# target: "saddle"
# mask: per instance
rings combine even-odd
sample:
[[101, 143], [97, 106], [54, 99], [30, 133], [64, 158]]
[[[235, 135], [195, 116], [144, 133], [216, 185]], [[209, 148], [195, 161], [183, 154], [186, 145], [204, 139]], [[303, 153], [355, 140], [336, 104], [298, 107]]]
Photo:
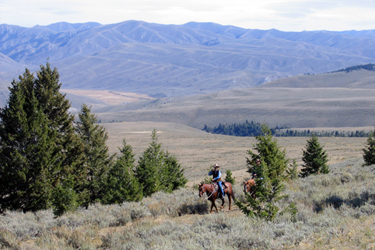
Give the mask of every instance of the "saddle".
[[[216, 192], [220, 192], [219, 190], [219, 186], [217, 182], [215, 181], [212, 183], [214, 187], [214, 190], [212, 194], [211, 195], [215, 194]], [[222, 185], [224, 193], [225, 193], [225, 189], [227, 189], [227, 185], [226, 187], [225, 182], [222, 181]]]

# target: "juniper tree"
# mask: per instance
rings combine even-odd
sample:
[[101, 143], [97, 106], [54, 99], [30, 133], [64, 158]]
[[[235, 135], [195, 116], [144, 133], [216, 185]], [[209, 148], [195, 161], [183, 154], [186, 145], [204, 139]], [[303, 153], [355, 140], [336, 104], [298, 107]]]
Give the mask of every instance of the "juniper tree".
[[79, 121], [76, 122], [76, 130], [81, 139], [84, 146], [84, 154], [85, 164], [84, 169], [86, 170], [85, 179], [81, 187], [81, 192], [88, 195], [82, 205], [88, 206], [88, 204], [101, 201], [107, 187], [107, 178], [108, 172], [111, 166], [114, 155], [110, 156], [106, 143], [108, 135], [104, 127], [97, 124], [97, 119], [95, 114], [91, 113], [91, 108], [87, 107], [87, 105], [83, 104], [79, 116]]
[[363, 150], [364, 167], [365, 166], [369, 166], [375, 164], [375, 130], [372, 132], [371, 132], [367, 140], [367, 144]]
[[[283, 182], [286, 178], [286, 171], [288, 163], [285, 150], [281, 149], [276, 140], [273, 139], [271, 130], [266, 125], [262, 125], [262, 134], [256, 137], [257, 143], [253, 146], [257, 152], [253, 152], [252, 150], [248, 150], [249, 157], [247, 157], [248, 172], [252, 173], [255, 167], [261, 168], [256, 172], [260, 173], [255, 180], [255, 191], [256, 199], [254, 199], [248, 194], [246, 194], [247, 203], [244, 203], [237, 201], [236, 203], [247, 216], [264, 218], [268, 220], [273, 220], [278, 212], [279, 208], [276, 206], [276, 202], [283, 198], [280, 193], [284, 188]], [[257, 159], [261, 159], [261, 165], [257, 166], [255, 163]]]
[[132, 147], [126, 143], [126, 141], [124, 138], [122, 148], [119, 148], [120, 154], [115, 163], [109, 171], [107, 183], [108, 183], [104, 198], [103, 199], [103, 203], [110, 204], [117, 203], [121, 203], [125, 201], [140, 201], [143, 196], [142, 192], [142, 188], [136, 177], [134, 173], [135, 165], [134, 163], [135, 161]]
[[308, 141], [307, 139], [307, 144], [305, 150], [303, 150], [303, 155], [302, 159], [304, 163], [302, 166], [301, 173], [301, 177], [306, 177], [310, 175], [311, 174], [325, 174], [329, 173], [329, 168], [327, 164], [328, 160], [328, 156], [326, 152], [320, 144], [318, 140], [318, 138], [314, 133], [313, 135]]

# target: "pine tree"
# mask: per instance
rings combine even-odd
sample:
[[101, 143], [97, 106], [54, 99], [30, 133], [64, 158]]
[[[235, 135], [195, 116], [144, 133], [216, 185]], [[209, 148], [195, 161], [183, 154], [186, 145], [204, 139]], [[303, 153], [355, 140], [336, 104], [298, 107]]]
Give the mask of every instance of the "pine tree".
[[161, 144], [158, 141], [157, 131], [154, 129], [151, 136], [152, 140], [149, 146], [143, 153], [140, 157], [135, 171], [137, 179], [141, 184], [143, 188], [143, 192], [144, 196], [149, 196], [154, 193], [161, 190], [161, 172], [164, 167], [164, 162], [165, 154], [161, 148]]
[[375, 130], [372, 132], [371, 132], [367, 140], [367, 144], [363, 151], [364, 166], [369, 166], [375, 164]]
[[[54, 122], [44, 108], [49, 102], [42, 103], [38, 90], [42, 88], [47, 89], [51, 83], [47, 80], [37, 86], [37, 82], [41, 80], [40, 75], [35, 79], [27, 68], [24, 74], [20, 76], [18, 82], [13, 81], [10, 89], [10, 96], [5, 108], [0, 110], [0, 166], [0, 205], [2, 209], [21, 209], [25, 211], [33, 211], [53, 207], [57, 215], [68, 209], [74, 209], [77, 205], [74, 192], [70, 165], [66, 167], [63, 163], [64, 156], [69, 149], [66, 143], [61, 143], [65, 135], [53, 125]], [[59, 103], [55, 102], [54, 109], [59, 110]], [[70, 196], [62, 197], [63, 193]], [[53, 97], [44, 99], [53, 100]], [[60, 207], [56, 208], [58, 202]]]
[[306, 177], [310, 175], [311, 174], [325, 174], [329, 173], [329, 168], [327, 164], [328, 161], [328, 157], [326, 152], [320, 144], [318, 140], [318, 138], [314, 133], [313, 135], [307, 142], [306, 148], [307, 149], [303, 150], [303, 155], [302, 159], [304, 163], [302, 166], [301, 173], [301, 177]]
[[137, 179], [141, 184], [143, 188], [143, 192], [144, 196], [149, 196], [154, 193], [159, 191], [170, 192], [180, 187], [184, 187], [188, 180], [184, 176], [184, 171], [181, 167], [176, 158], [163, 150], [161, 145], [158, 141], [157, 131], [154, 129], [152, 132], [151, 138], [152, 140], [149, 146], [143, 153], [139, 159], [138, 164], [135, 171]]
[[108, 176], [108, 185], [103, 199], [103, 203], [110, 204], [116, 203], [120, 204], [125, 201], [140, 201], [143, 196], [142, 192], [142, 188], [140, 184], [136, 178], [134, 172], [135, 165], [134, 164], [135, 161], [132, 147], [126, 143], [126, 141], [124, 138], [122, 148], [119, 148], [121, 155], [117, 159], [115, 163], [109, 171]]
[[232, 172], [229, 170], [227, 170], [226, 173], [225, 182], [229, 182], [233, 185], [235, 185], [235, 177], [232, 177]]
[[185, 187], [185, 186], [188, 181], [184, 176], [184, 170], [178, 162], [177, 158], [175, 156], [171, 155], [167, 152], [166, 151], [165, 158], [165, 164], [163, 172], [162, 171], [161, 182], [162, 190], [166, 192], [171, 192], [181, 187]]
[[287, 175], [289, 179], [297, 179], [298, 177], [298, 164], [297, 164], [295, 159], [294, 159], [292, 164], [290, 166], [286, 171]]
[[[257, 142], [255, 146], [256, 153], [248, 149], [248, 154], [251, 158], [247, 158], [248, 172], [252, 173], [255, 166], [261, 169], [256, 169], [258, 174], [256, 179], [255, 194], [257, 198], [253, 199], [249, 194], [246, 194], [247, 199], [247, 203], [243, 203], [239, 201], [235, 202], [243, 212], [248, 216], [264, 218], [268, 220], [273, 220], [275, 217], [279, 209], [276, 205], [276, 202], [283, 198], [280, 194], [284, 187], [283, 182], [286, 178], [286, 172], [288, 161], [285, 150], [281, 150], [277, 143], [277, 140], [273, 140], [272, 133], [270, 129], [266, 125], [262, 125], [262, 134], [256, 137]], [[262, 165], [258, 166], [255, 163], [256, 159], [261, 159]]]
[[[50, 132], [46, 126], [46, 120], [42, 112], [40, 112], [38, 102], [36, 98], [32, 87], [34, 78], [26, 68], [25, 74], [19, 77], [19, 82], [13, 81], [12, 85], [9, 89], [10, 93], [10, 97], [6, 107], [0, 111], [1, 124], [0, 128], [1, 144], [0, 163], [1, 167], [0, 180], [0, 203], [2, 209], [18, 209], [22, 208], [25, 211], [42, 209], [50, 207], [51, 190], [42, 173], [48, 167], [38, 155], [39, 151], [44, 149], [47, 155], [49, 151], [49, 146], [46, 140]], [[42, 188], [42, 184], [46, 184], [46, 189]]]
[[87, 105], [83, 104], [79, 116], [79, 121], [76, 122], [76, 130], [80, 137], [84, 146], [85, 165], [84, 168], [87, 171], [85, 175], [86, 179], [82, 185], [82, 192], [88, 195], [87, 199], [83, 203], [86, 207], [91, 203], [100, 202], [107, 188], [107, 177], [114, 155], [110, 157], [106, 143], [108, 136], [105, 128], [97, 124], [97, 119], [95, 115], [91, 113], [91, 108], [87, 107]]
[[54, 212], [58, 215], [67, 210], [71, 210], [82, 203], [84, 199], [84, 193], [81, 192], [80, 188], [84, 180], [86, 170], [84, 169], [83, 146], [81, 140], [75, 132], [74, 123], [74, 115], [68, 112], [71, 106], [65, 94], [60, 93], [61, 84], [59, 81], [59, 74], [56, 68], [52, 69], [48, 61], [45, 66], [41, 64], [34, 83], [35, 95], [43, 112], [46, 116], [48, 121], [48, 127], [56, 133], [54, 154], [57, 159], [55, 165], [56, 173], [50, 172], [54, 183], [53, 202]]

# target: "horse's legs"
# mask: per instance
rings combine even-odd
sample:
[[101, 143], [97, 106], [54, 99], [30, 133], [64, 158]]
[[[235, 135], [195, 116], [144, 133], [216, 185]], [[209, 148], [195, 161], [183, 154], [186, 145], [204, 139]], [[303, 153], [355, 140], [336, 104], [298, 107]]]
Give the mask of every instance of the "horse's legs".
[[231, 210], [231, 194], [228, 193], [227, 196], [228, 194], [229, 204], [229, 210]]
[[216, 205], [215, 201], [214, 199], [213, 203], [216, 210], [217, 213], [218, 211], [218, 209]]
[[222, 200], [221, 208], [222, 210], [225, 202], [225, 199], [223, 197]]
[[[214, 205], [214, 201], [211, 201], [211, 206], [210, 213], [212, 213], [212, 210]], [[216, 209], [216, 204], [215, 207]]]

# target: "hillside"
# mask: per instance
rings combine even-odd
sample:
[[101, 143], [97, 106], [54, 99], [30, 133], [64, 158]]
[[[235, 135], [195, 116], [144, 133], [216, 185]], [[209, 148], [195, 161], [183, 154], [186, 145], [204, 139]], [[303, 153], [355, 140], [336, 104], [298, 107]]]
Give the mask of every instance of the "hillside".
[[355, 65], [375, 62], [375, 38], [372, 32], [330, 32], [326, 31], [296, 32], [286, 32], [275, 30], [244, 29], [239, 27], [218, 25], [213, 23], [189, 23], [182, 25], [165, 25], [135, 21], [127, 21], [120, 23], [103, 25], [96, 23], [73, 24], [61, 23], [27, 28], [5, 24], [0, 25], [0, 52], [6, 57], [0, 57], [0, 65], [9, 59], [13, 61], [9, 69], [0, 68], [0, 83], [8, 85], [25, 67], [35, 70], [48, 59], [51, 64], [58, 67], [64, 89], [107, 90], [145, 94], [154, 97], [166, 97], [205, 94], [231, 89], [246, 88], [283, 77], [308, 73], [313, 74], [331, 71]]
[[271, 82], [265, 83], [260, 86], [263, 88], [273, 88], [277, 87], [286, 88], [339, 88], [362, 89], [375, 89], [375, 71], [373, 71], [362, 69], [354, 70], [347, 72], [344, 70], [337, 72], [328, 73], [324, 74], [310, 75], [302, 75], [291, 77], [284, 78], [276, 80]]
[[[0, 218], [0, 245], [7, 249], [197, 249], [284, 249], [341, 249], [370, 249], [374, 247], [374, 239], [373, 230], [375, 218], [375, 181], [374, 166], [362, 167], [361, 149], [365, 142], [365, 138], [322, 138], [321, 143], [327, 150], [330, 160], [329, 165], [331, 172], [325, 175], [314, 175], [285, 182], [286, 187], [284, 193], [287, 197], [277, 202], [280, 214], [271, 222], [245, 216], [236, 206], [229, 213], [227, 199], [223, 212], [208, 214], [210, 205], [205, 196], [198, 198], [198, 190], [190, 187], [192, 183], [201, 181], [207, 174], [207, 168], [214, 163], [222, 164], [223, 170], [232, 169], [236, 175], [236, 184], [234, 188], [237, 200], [245, 201], [241, 181], [250, 176], [246, 171], [246, 151], [255, 142], [254, 138], [235, 138], [227, 136], [214, 135], [190, 128], [174, 124], [136, 123], [113, 123], [104, 125], [111, 131], [109, 145], [113, 146], [114, 139], [118, 144], [124, 136], [129, 144], [135, 147], [137, 154], [146, 147], [150, 141], [151, 130], [156, 127], [159, 132], [160, 143], [173, 154], [178, 153], [178, 157], [190, 180], [189, 187], [177, 190], [170, 194], [159, 192], [145, 198], [140, 202], [125, 202], [121, 204], [103, 205], [98, 203], [66, 213], [58, 217], [54, 216], [52, 209], [32, 212], [6, 211]], [[300, 158], [307, 138], [279, 138], [278, 143], [287, 153], [287, 157], [291, 159]], [[292, 202], [296, 209], [294, 214], [287, 208]]]
[[[158, 132], [159, 141], [168, 152], [177, 157], [181, 165], [185, 170], [185, 175], [189, 180], [188, 187], [202, 180], [207, 175], [207, 168], [217, 163], [223, 167], [224, 171], [231, 170], [238, 181], [249, 176], [246, 172], [246, 153], [248, 149], [252, 148], [256, 141], [254, 137], [237, 137], [212, 134], [180, 124], [163, 122], [114, 122], [112, 123], [102, 123], [108, 132], [109, 137], [107, 143], [110, 153], [116, 153], [122, 145], [122, 140], [126, 139], [127, 144], [132, 145], [136, 160], [150, 144], [151, 140], [151, 131], [155, 128]], [[361, 157], [363, 148], [366, 142], [367, 138], [322, 137], [318, 139], [329, 155], [329, 165], [334, 164], [355, 158]], [[298, 164], [302, 164], [302, 150], [305, 146], [308, 138], [304, 137], [281, 137], [276, 138], [280, 146], [286, 149], [287, 158], [296, 160]], [[371, 129], [371, 127], [366, 127], [358, 129]], [[350, 128], [342, 128], [347, 131]]]
[[353, 127], [374, 126], [375, 122], [375, 72], [362, 70], [361, 71], [341, 72], [317, 75], [307, 75], [284, 78], [252, 88], [224, 91], [211, 94], [169, 98], [161, 98], [149, 101], [127, 103], [95, 110], [102, 121], [150, 121], [179, 123], [202, 129], [204, 125], [215, 126], [219, 123], [241, 123], [247, 120], [263, 123], [267, 123], [271, 126], [284, 125], [294, 128], [337, 127]]

